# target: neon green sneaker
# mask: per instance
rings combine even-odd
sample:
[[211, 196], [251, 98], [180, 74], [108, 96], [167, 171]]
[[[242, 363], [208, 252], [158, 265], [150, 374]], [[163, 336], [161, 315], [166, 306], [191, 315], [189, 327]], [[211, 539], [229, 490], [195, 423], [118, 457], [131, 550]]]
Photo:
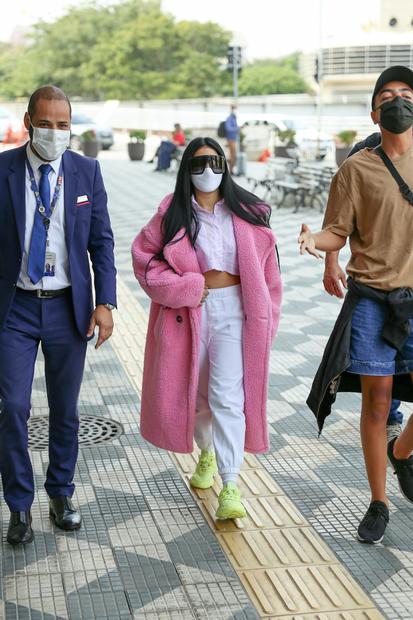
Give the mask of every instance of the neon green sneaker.
[[223, 488], [218, 497], [218, 508], [216, 512], [216, 518], [220, 520], [242, 518], [246, 516], [246, 510], [241, 501], [241, 494], [235, 483], [229, 481]]
[[196, 469], [190, 480], [191, 486], [201, 489], [207, 489], [214, 485], [214, 476], [217, 472], [217, 466], [214, 452], [210, 452], [206, 450], [201, 450], [201, 452]]

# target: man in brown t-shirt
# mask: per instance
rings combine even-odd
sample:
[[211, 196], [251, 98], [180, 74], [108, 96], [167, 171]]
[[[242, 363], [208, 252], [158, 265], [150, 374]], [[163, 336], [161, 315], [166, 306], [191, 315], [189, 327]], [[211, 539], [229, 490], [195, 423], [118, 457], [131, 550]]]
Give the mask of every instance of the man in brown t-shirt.
[[[327, 252], [325, 256], [325, 263], [323, 279], [324, 290], [331, 295], [340, 298], [344, 297], [343, 289], [347, 289], [346, 275], [339, 264], [339, 252]], [[393, 398], [391, 405], [386, 425], [387, 441], [389, 442], [401, 433], [403, 420], [403, 413], [400, 409], [401, 401]], [[365, 139], [355, 144], [350, 152], [348, 156], [350, 157], [361, 150], [367, 148], [373, 149], [381, 144], [381, 132], [374, 132]]]
[[[340, 251], [349, 236], [351, 255], [346, 272], [358, 283], [387, 292], [403, 287], [413, 288], [413, 208], [400, 192], [398, 185], [375, 150], [364, 149], [344, 162], [333, 179], [322, 230], [314, 235], [304, 223], [299, 237], [300, 253], [307, 252], [320, 259], [317, 249], [328, 252]], [[406, 498], [413, 502], [413, 416], [409, 421], [401, 436], [390, 441], [387, 451], [386, 422], [390, 406], [394, 374], [409, 373], [413, 376], [413, 335], [409, 336], [401, 352], [389, 345], [382, 337], [381, 333], [389, 312], [387, 304], [381, 304], [369, 298], [362, 298], [354, 309], [351, 322], [350, 365], [346, 372], [359, 374], [362, 392], [361, 437], [366, 467], [372, 498], [369, 508], [358, 527], [358, 539], [363, 542], [376, 543], [381, 541], [389, 519], [388, 502], [385, 489], [387, 453], [397, 475], [401, 489]], [[413, 72], [405, 66], [387, 68], [379, 77], [373, 91], [371, 116], [374, 123], [379, 125], [382, 138], [381, 147], [409, 187], [413, 188]]]

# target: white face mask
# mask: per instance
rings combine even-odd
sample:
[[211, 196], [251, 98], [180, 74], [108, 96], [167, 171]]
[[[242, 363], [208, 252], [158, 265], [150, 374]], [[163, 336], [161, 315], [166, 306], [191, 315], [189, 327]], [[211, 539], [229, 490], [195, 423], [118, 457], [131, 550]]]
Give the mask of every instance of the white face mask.
[[33, 130], [32, 145], [40, 156], [47, 161], [53, 161], [62, 155], [70, 145], [70, 130], [65, 130], [35, 127], [31, 124]]
[[205, 193], [209, 193], [217, 190], [221, 183], [223, 175], [222, 173], [215, 174], [210, 167], [206, 167], [203, 173], [197, 175], [191, 174], [191, 180], [194, 186], [200, 191]]

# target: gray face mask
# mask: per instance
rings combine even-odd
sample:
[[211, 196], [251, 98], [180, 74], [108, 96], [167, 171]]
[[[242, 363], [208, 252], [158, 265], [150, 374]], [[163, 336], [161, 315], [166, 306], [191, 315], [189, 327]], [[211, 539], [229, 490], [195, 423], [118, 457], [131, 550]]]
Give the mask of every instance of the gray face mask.
[[34, 127], [30, 121], [32, 131], [31, 134], [31, 141], [33, 146], [40, 157], [47, 161], [52, 161], [58, 159], [66, 150], [69, 146], [70, 142], [70, 130], [65, 130]]

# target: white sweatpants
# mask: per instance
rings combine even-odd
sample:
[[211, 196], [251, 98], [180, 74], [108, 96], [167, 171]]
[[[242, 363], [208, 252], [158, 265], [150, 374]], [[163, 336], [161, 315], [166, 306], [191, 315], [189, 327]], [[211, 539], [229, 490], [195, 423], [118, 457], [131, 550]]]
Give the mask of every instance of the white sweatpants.
[[239, 471], [243, 461], [245, 438], [244, 394], [243, 381], [242, 329], [244, 317], [240, 285], [217, 289], [211, 289], [202, 307], [199, 384], [198, 389], [195, 425], [195, 441], [200, 449], [215, 450], [219, 475], [231, 474], [230, 478], [235, 478]]

